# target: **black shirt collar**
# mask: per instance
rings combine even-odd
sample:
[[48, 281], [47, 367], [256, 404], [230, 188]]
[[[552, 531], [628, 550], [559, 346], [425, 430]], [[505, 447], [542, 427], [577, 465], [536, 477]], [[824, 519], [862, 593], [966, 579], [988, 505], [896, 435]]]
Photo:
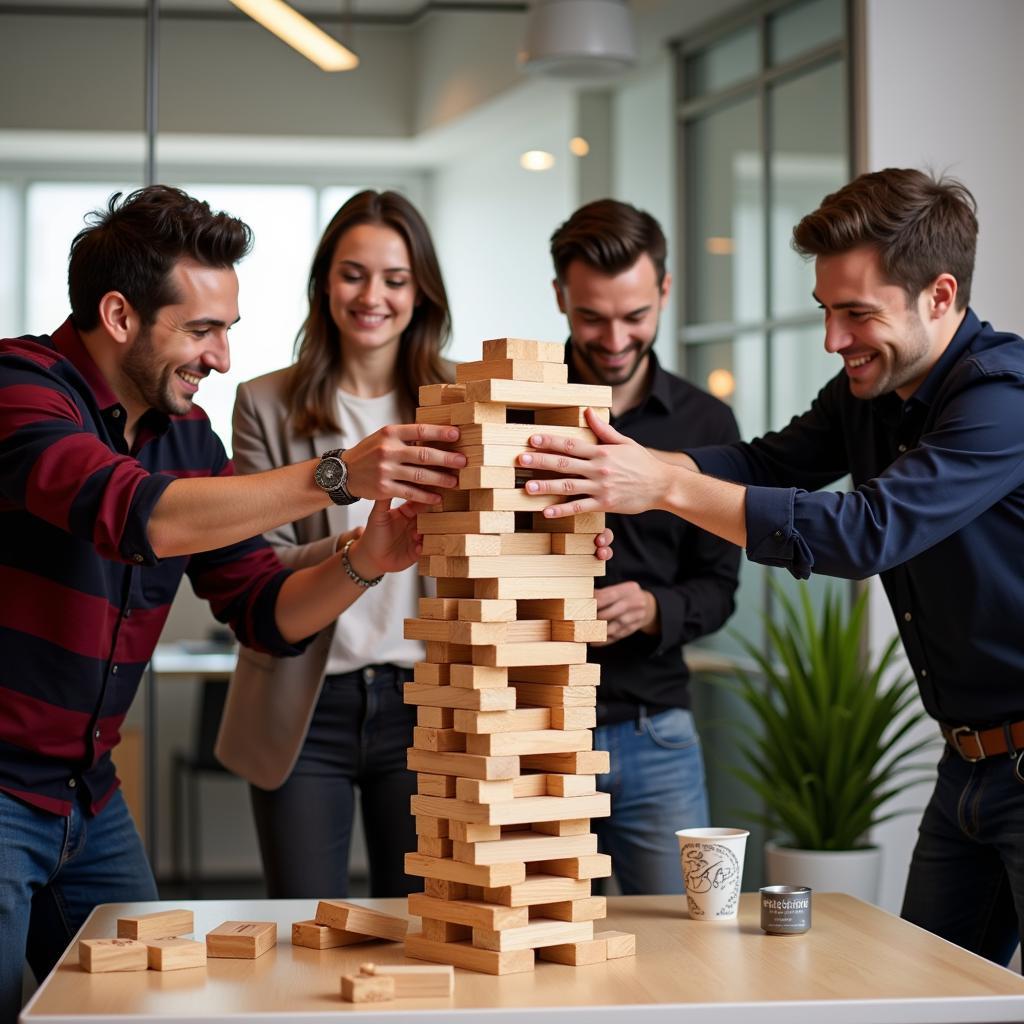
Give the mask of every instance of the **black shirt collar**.
[[[621, 415], [629, 415], [635, 411], [671, 413], [674, 409], [671, 376], [661, 367], [653, 347], [648, 354], [648, 385], [646, 393], [634, 408], [626, 411]], [[570, 383], [582, 383], [573, 358], [571, 340], [566, 340], [565, 359], [568, 366], [568, 379]]]

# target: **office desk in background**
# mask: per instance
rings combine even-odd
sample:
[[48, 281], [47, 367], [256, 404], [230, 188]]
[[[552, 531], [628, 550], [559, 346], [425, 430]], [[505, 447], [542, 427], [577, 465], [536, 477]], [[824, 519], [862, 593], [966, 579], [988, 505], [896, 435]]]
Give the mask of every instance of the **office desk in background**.
[[158, 766], [157, 747], [158, 727], [157, 718], [159, 682], [199, 679], [221, 679], [227, 681], [234, 670], [237, 658], [237, 648], [204, 641], [183, 640], [178, 642], [157, 644], [147, 670], [145, 680], [145, 708], [143, 732], [143, 753], [145, 778], [143, 812], [145, 827], [145, 843], [150, 862], [155, 867], [158, 854]]
[[[364, 962], [405, 963], [400, 943], [371, 943], [320, 951], [290, 946], [290, 923], [314, 916], [316, 900], [209, 901], [107, 905], [97, 908], [83, 927], [81, 937], [113, 937], [117, 917], [176, 907], [193, 909], [197, 938], [226, 920], [277, 921], [279, 945], [257, 960], [210, 959], [206, 967], [163, 973], [153, 971], [91, 975], [79, 969], [75, 942], [23, 1011], [22, 1024], [80, 1024], [84, 1019], [159, 1024], [222, 1024], [226, 1021], [391, 1022], [415, 1020], [416, 1011], [429, 1011], [431, 1020], [459, 1023], [534, 1024], [554, 1019], [576, 1022], [634, 1018], [683, 1024], [938, 1024], [1024, 1021], [1024, 979], [845, 894], [814, 894], [812, 930], [801, 936], [768, 936], [760, 931], [758, 894], [742, 894], [738, 922], [706, 923], [687, 919], [682, 897], [610, 897], [608, 919], [599, 927], [636, 933], [638, 956], [577, 968], [538, 961], [535, 972], [496, 977], [457, 970], [454, 996], [354, 1005], [340, 1001], [340, 976]], [[404, 899], [355, 901], [405, 916]]]

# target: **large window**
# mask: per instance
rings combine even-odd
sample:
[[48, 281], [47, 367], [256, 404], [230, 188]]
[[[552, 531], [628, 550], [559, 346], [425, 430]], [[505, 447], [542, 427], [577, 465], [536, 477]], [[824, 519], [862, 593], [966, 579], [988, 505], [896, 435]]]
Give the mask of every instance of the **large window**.
[[[731, 403], [745, 438], [781, 426], [806, 407], [819, 389], [840, 367], [822, 348], [821, 316], [812, 297], [814, 270], [790, 249], [793, 224], [851, 176], [846, 4], [841, 0], [768, 1], [697, 38], [682, 41], [677, 48], [680, 234], [682, 238], [680, 362], [690, 380]], [[745, 561], [737, 612], [729, 627], [751, 638], [761, 635], [761, 611], [768, 606], [767, 569]], [[717, 649], [732, 654], [737, 648], [726, 630], [708, 642]], [[773, 571], [774, 578], [785, 586], [795, 585], [788, 573]]]

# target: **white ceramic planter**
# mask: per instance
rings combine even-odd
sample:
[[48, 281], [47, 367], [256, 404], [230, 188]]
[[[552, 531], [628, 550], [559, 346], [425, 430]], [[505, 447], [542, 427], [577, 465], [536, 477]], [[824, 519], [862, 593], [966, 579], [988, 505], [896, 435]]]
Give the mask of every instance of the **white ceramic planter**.
[[779, 885], [807, 886], [817, 892], [839, 892], [848, 894], [876, 905], [879, 899], [882, 849], [875, 847], [851, 851], [812, 851], [781, 846], [769, 840], [764, 847], [764, 861], [766, 884]]

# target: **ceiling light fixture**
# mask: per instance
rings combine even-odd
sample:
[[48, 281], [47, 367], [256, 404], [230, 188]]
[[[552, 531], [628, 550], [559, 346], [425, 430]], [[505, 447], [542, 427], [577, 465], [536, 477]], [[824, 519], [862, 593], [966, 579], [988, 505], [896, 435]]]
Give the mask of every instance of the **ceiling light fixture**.
[[549, 170], [555, 163], [555, 157], [549, 152], [541, 150], [531, 150], [523, 153], [520, 157], [519, 163], [523, 169], [537, 172]]
[[360, 63], [357, 55], [295, 10], [282, 0], [230, 0], [235, 6], [292, 47], [324, 71], [345, 71], [355, 69]]
[[580, 136], [576, 136], [569, 140], [569, 149], [572, 154], [578, 157], [583, 157], [588, 155], [590, 151], [590, 146], [587, 140]]
[[631, 13], [625, 0], [535, 0], [529, 13], [523, 49], [518, 61], [525, 71], [564, 77], [588, 77], [621, 73], [636, 62], [636, 44]]

